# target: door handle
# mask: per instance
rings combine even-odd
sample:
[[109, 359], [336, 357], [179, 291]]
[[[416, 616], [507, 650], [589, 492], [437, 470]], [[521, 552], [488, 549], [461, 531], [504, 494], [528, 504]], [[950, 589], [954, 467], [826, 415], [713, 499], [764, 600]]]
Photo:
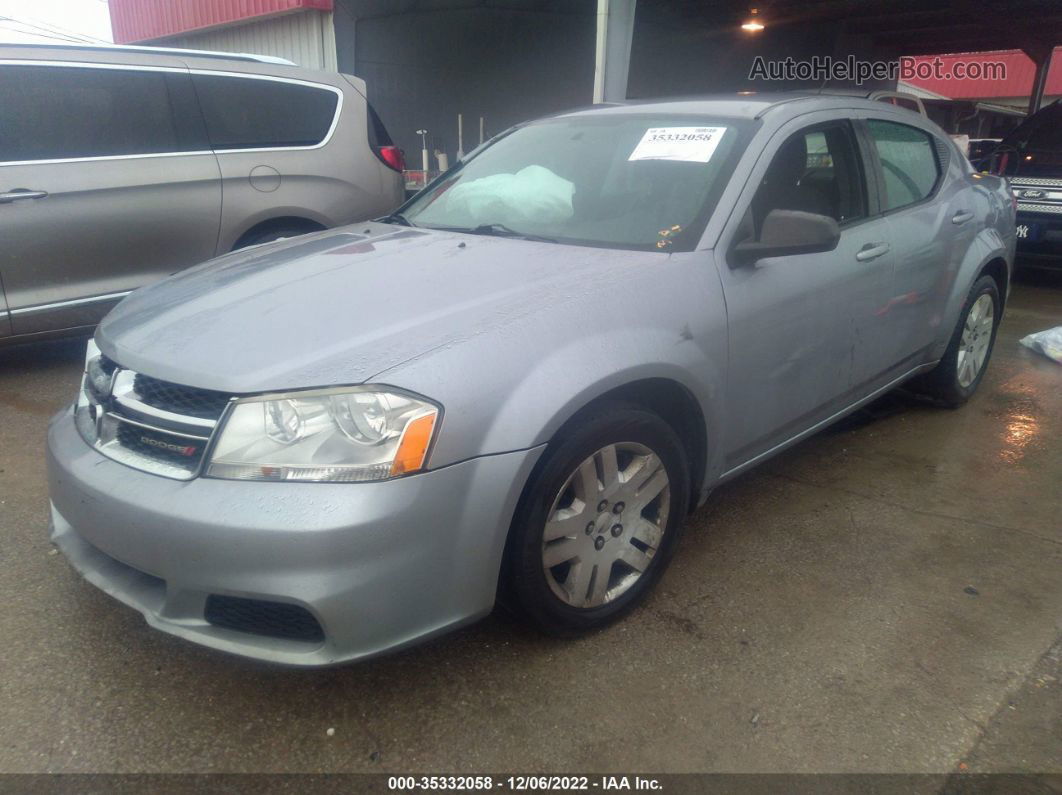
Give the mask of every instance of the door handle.
[[951, 219], [953, 224], [961, 224], [973, 218], [973, 212], [969, 211], [959, 211]]
[[44, 191], [37, 191], [25, 189], [15, 189], [9, 192], [0, 193], [0, 203], [10, 203], [21, 200], [38, 199], [46, 197], [48, 193]]
[[885, 241], [880, 243], [869, 243], [856, 253], [856, 259], [861, 262], [872, 260], [885, 254], [890, 250], [890, 245]]

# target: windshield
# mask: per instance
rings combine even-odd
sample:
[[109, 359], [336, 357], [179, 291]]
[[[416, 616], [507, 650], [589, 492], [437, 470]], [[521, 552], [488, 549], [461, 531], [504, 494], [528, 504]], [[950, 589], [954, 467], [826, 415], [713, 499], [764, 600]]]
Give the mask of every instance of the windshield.
[[404, 218], [418, 226], [490, 234], [525, 236], [586, 245], [651, 250], [688, 250], [694, 246], [740, 152], [740, 143], [751, 124], [747, 120], [605, 114], [554, 118], [524, 126], [503, 137], [420, 193], [401, 210]]

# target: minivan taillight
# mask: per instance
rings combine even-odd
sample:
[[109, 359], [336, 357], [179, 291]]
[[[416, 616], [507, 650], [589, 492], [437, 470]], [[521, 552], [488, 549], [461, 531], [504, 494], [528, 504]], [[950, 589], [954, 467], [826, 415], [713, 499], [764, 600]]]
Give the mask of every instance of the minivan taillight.
[[378, 157], [388, 166], [396, 171], [400, 172], [404, 170], [405, 166], [403, 153], [401, 149], [392, 145], [375, 147], [374, 150]]

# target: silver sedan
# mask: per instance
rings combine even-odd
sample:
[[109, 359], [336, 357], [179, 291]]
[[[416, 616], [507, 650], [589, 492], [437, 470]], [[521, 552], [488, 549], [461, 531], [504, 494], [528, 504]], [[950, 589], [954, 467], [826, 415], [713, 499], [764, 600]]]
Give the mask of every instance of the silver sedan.
[[983, 378], [1008, 290], [1015, 243], [1014, 202], [1002, 178], [976, 173], [939, 127], [900, 108], [844, 97], [784, 95], [614, 106], [563, 114], [521, 125], [488, 142], [387, 218], [230, 254], [132, 294], [103, 321], [89, 347], [83, 387], [75, 405], [54, 417], [48, 440], [53, 540], [87, 579], [136, 609], [160, 629], [229, 652], [290, 664], [317, 665], [356, 660], [414, 643], [486, 615], [500, 598], [546, 632], [569, 636], [607, 625], [635, 606], [663, 574], [686, 516], [714, 487], [906, 381], [948, 407], [963, 404]]

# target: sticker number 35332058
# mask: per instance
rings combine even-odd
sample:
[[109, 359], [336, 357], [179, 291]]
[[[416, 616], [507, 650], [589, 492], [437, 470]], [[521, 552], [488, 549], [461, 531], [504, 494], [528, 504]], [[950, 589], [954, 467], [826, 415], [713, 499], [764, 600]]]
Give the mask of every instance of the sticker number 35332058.
[[664, 127], [648, 129], [629, 157], [628, 161], [649, 160], [667, 160], [706, 163], [710, 160], [727, 128], [723, 127]]

